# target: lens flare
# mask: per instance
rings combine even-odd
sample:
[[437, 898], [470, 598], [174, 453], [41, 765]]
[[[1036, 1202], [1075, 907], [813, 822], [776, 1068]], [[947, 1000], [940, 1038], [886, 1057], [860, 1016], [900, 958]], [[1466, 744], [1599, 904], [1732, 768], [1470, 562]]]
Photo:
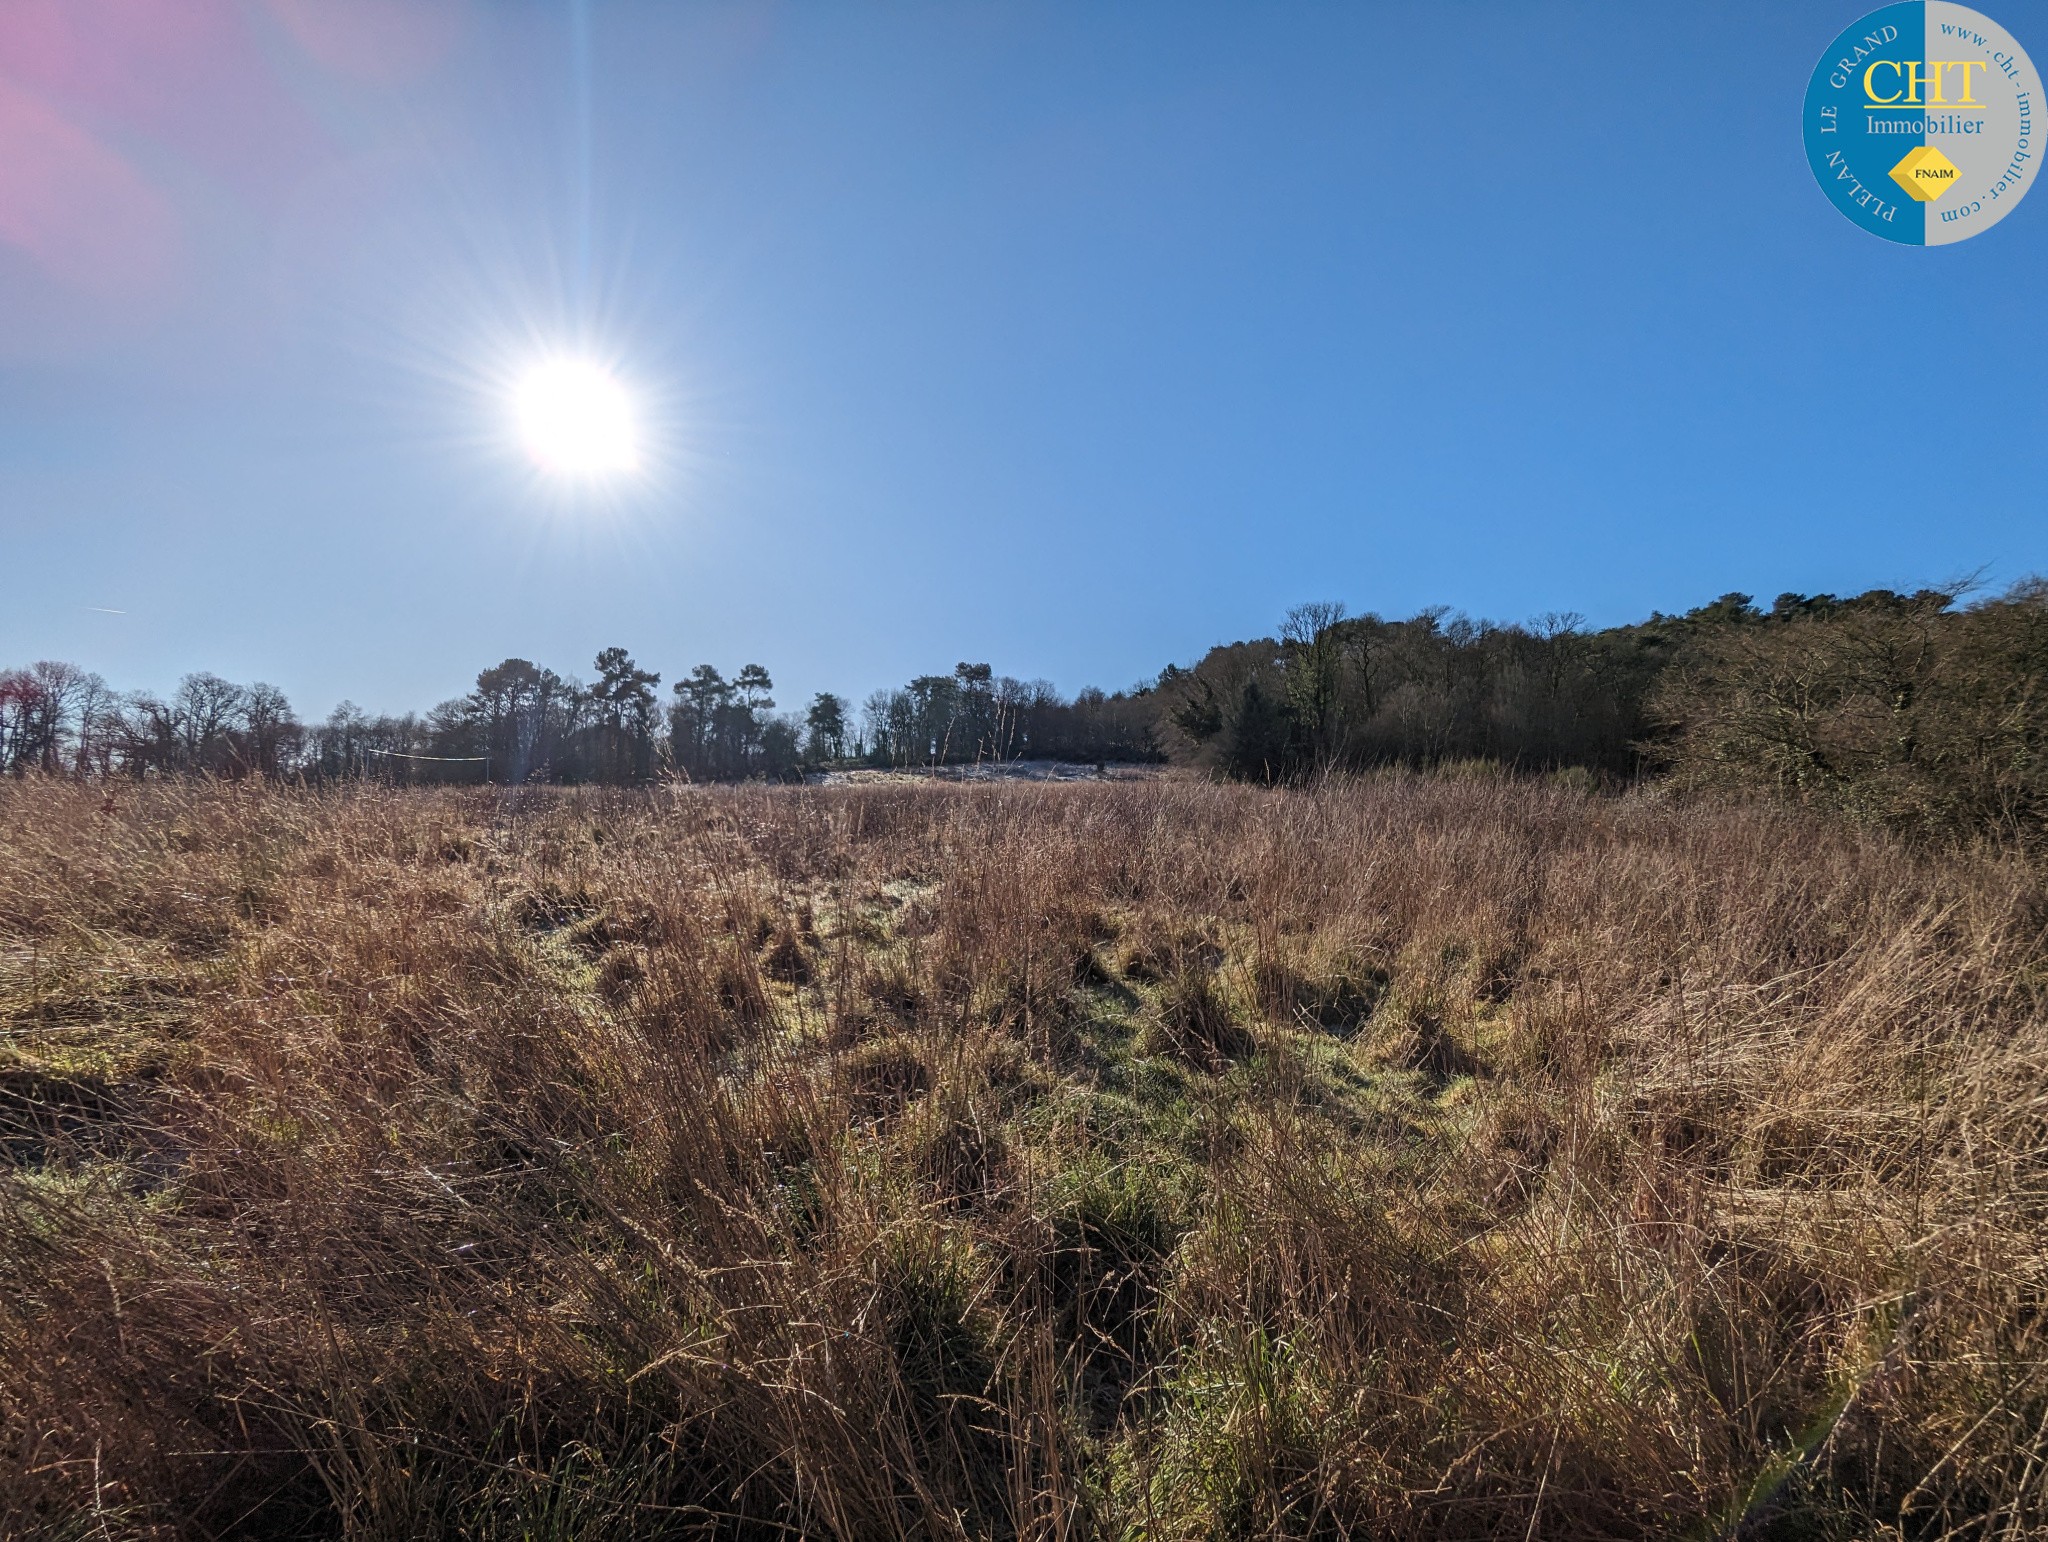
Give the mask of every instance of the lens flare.
[[514, 402], [521, 438], [530, 457], [545, 471], [568, 476], [589, 477], [626, 473], [637, 469], [639, 458], [636, 416], [630, 396], [622, 384], [602, 366], [584, 360], [555, 360], [532, 368], [518, 381]]

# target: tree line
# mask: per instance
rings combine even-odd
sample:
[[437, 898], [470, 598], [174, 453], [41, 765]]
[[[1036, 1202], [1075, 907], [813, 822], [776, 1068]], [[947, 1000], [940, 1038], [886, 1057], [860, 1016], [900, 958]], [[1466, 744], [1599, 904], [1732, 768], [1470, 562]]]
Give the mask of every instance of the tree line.
[[1216, 647], [1191, 669], [1168, 668], [1155, 686], [1161, 733], [1172, 756], [1229, 778], [1282, 782], [1389, 764], [1427, 767], [1476, 759], [1537, 772], [1573, 768], [1618, 781], [1665, 774], [1685, 783], [1772, 794], [1895, 827], [1963, 836], [1988, 833], [2034, 841], [2048, 830], [2048, 582], [2029, 578], [2002, 594], [1962, 605], [1962, 588], [1781, 596], [1767, 609], [1737, 592], [1687, 612], [1599, 630], [1566, 613], [1522, 625], [1485, 624], [1437, 608], [1400, 622], [1347, 614], [1335, 603], [1297, 606], [1276, 637]]
[[597, 654], [590, 683], [515, 657], [480, 672], [473, 690], [421, 714], [371, 716], [345, 702], [322, 723], [302, 724], [276, 687], [189, 674], [168, 697], [114, 691], [99, 676], [59, 662], [0, 672], [0, 770], [90, 776], [194, 774], [339, 779], [601, 782], [788, 780], [825, 766], [920, 768], [1013, 760], [1174, 761], [1224, 778], [1281, 783], [1393, 764], [1424, 768], [1475, 759], [1529, 771], [1577, 770], [1616, 783], [1651, 776], [1788, 797], [1900, 828], [2036, 839], [2048, 825], [2048, 583], [2032, 580], [1966, 605], [1961, 588], [1781, 596], [1767, 609], [1736, 593], [1686, 612], [1603, 629], [1561, 612], [1523, 624], [1484, 623], [1440, 607], [1397, 621], [1323, 602], [1296, 607], [1273, 637], [1228, 643], [1126, 691], [1084, 690], [1069, 700], [1044, 680], [1022, 681], [969, 661], [869, 695], [857, 712], [844, 696], [819, 692], [801, 712], [778, 711], [769, 670], [751, 662], [730, 675], [700, 663], [669, 687], [618, 646]]
[[988, 664], [961, 662], [950, 675], [920, 675], [901, 689], [877, 691], [867, 698], [862, 711], [861, 755], [875, 764], [903, 767], [1035, 759], [1103, 762], [1159, 760], [1163, 757], [1156, 733], [1157, 711], [1151, 684], [1114, 694], [1087, 687], [1069, 702], [1047, 681], [994, 677]]
[[269, 684], [237, 685], [211, 673], [188, 674], [167, 698], [145, 692], [117, 693], [97, 674], [63, 662], [41, 661], [22, 669], [0, 670], [0, 771], [101, 776], [200, 773], [233, 777], [286, 775], [300, 768], [307, 737], [281, 690]]
[[989, 664], [960, 663], [951, 674], [919, 676], [901, 690], [876, 692], [858, 715], [842, 695], [818, 692], [802, 712], [777, 712], [772, 675], [754, 662], [727, 676], [712, 664], [698, 664], [661, 695], [661, 674], [642, 668], [625, 648], [600, 651], [589, 683], [516, 657], [479, 672], [474, 689], [422, 713], [371, 715], [346, 700], [321, 723], [299, 721], [282, 692], [269, 684], [240, 685], [209, 673], [189, 674], [169, 696], [116, 692], [97, 674], [53, 660], [0, 672], [0, 772], [142, 777], [178, 774], [276, 778], [636, 784], [665, 779], [705, 781], [793, 780], [821, 767], [865, 765], [900, 769], [1026, 758], [1159, 759], [1147, 691], [1111, 694], [1090, 688], [1069, 702], [1046, 682], [997, 677]]

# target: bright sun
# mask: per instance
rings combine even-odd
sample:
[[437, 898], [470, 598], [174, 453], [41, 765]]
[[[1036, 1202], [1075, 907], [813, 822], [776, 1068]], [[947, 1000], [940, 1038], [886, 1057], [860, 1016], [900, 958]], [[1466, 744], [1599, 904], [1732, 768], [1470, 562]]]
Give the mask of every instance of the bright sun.
[[602, 366], [581, 360], [557, 360], [534, 367], [520, 379], [514, 397], [520, 432], [529, 455], [546, 471], [580, 477], [633, 471], [638, 463], [636, 424], [631, 401], [624, 387]]

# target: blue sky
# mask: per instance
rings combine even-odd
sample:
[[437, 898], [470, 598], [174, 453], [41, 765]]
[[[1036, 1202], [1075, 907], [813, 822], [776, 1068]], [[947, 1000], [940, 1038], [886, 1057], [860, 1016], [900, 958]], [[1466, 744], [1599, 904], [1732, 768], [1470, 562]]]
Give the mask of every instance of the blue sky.
[[[969, 658], [1066, 687], [1127, 684], [1322, 597], [1397, 616], [1437, 602], [1501, 620], [1572, 609], [1604, 624], [1742, 591], [1836, 590], [2048, 570], [2041, 373], [2048, 196], [1958, 247], [1899, 248], [1853, 228], [1814, 187], [1799, 140], [1799, 104], [1815, 59], [1864, 5], [630, 4], [592, 0], [584, 98], [568, 5], [286, 0], [20, 0], [1, 27], [0, 216], [0, 664], [66, 657], [127, 686], [166, 687], [191, 668], [278, 683], [311, 716], [346, 696], [374, 710], [429, 706], [514, 653], [580, 673], [612, 642], [672, 680], [696, 662], [767, 664], [786, 706], [821, 688], [855, 694]], [[642, 479], [577, 490], [535, 475], [509, 432], [508, 382], [532, 359], [568, 350], [605, 358], [643, 400], [652, 465]], [[2043, 58], [2048, 6], [2031, 0], [1992, 13]]]

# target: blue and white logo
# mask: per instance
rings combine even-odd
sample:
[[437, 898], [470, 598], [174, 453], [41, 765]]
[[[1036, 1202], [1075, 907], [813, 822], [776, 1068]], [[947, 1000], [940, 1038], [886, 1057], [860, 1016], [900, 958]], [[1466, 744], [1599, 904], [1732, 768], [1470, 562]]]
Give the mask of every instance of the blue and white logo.
[[1919, 245], [1950, 244], [1980, 234], [2015, 208], [2038, 173], [2041, 99], [2039, 77], [2025, 52], [2007, 32], [1979, 12], [1945, 0], [1910, 0], [1874, 11], [1843, 32], [1820, 59], [1805, 97], [1803, 132], [1809, 161], [1823, 190], [1841, 212], [1864, 229], [1895, 242]]

